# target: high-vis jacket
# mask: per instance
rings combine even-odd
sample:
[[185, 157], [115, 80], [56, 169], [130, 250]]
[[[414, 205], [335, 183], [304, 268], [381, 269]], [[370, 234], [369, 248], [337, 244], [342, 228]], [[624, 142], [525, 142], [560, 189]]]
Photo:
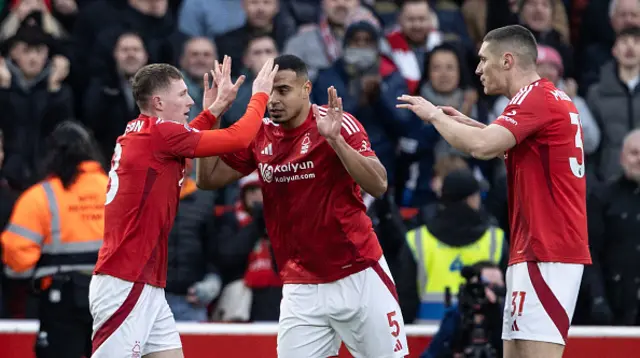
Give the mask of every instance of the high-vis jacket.
[[104, 229], [104, 207], [108, 178], [98, 162], [88, 161], [80, 164], [80, 171], [76, 180], [66, 191], [58, 177], [51, 177], [31, 187], [22, 194], [16, 203], [8, 225], [0, 238], [3, 247], [2, 258], [8, 270], [19, 274], [33, 270], [33, 278], [37, 279], [63, 272], [93, 270], [102, 241]]
[[448, 287], [453, 299], [458, 292], [460, 285], [466, 282], [461, 274], [463, 266], [470, 266], [481, 261], [491, 261], [497, 264], [501, 259], [504, 241], [504, 232], [499, 228], [491, 226], [486, 231], [478, 240], [468, 245], [459, 247], [451, 246], [439, 241], [424, 225], [407, 233], [406, 239], [417, 264], [418, 289], [421, 302], [417, 317], [418, 320], [427, 321], [439, 321], [445, 314], [445, 292]]

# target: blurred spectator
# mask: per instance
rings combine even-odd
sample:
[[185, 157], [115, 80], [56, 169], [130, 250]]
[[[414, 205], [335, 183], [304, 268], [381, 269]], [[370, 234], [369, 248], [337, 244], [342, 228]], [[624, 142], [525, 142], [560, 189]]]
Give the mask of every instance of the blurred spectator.
[[[487, 30], [502, 26], [514, 24], [520, 24], [528, 28], [534, 35], [538, 43], [552, 47], [561, 55], [564, 69], [563, 77], [574, 77], [573, 55], [573, 51], [569, 44], [569, 38], [567, 14], [561, 0], [524, 0], [520, 2], [509, 0], [499, 0], [489, 2], [487, 12], [497, 12], [504, 13], [505, 17], [508, 21], [501, 20], [499, 25], [493, 23]], [[554, 20], [558, 14], [557, 11], [563, 17], [562, 25], [560, 28]]]
[[12, 187], [24, 189], [34, 183], [36, 176], [35, 170], [37, 161], [45, 152], [42, 144], [45, 138], [59, 122], [73, 117], [73, 99], [71, 90], [64, 82], [69, 72], [69, 62], [65, 57], [55, 54], [51, 48], [53, 41], [40, 27], [27, 24], [5, 43], [8, 57], [0, 59], [0, 105], [3, 109], [0, 115], [0, 127], [3, 131], [6, 139], [5, 147], [6, 157], [4, 168], [4, 173]]
[[457, 49], [448, 43], [443, 44], [435, 47], [427, 54], [424, 65], [424, 73], [419, 85], [419, 92], [421, 96], [438, 106], [450, 106], [458, 110], [467, 116], [478, 119], [479, 115], [477, 106], [478, 94], [474, 89], [466, 89], [470, 83], [469, 70], [466, 65]]
[[277, 57], [279, 54], [275, 40], [268, 34], [256, 34], [246, 42], [246, 48], [244, 54], [241, 58], [243, 67], [241, 74], [246, 76], [245, 82], [243, 83], [238, 91], [236, 98], [229, 110], [224, 114], [222, 126], [227, 127], [234, 123], [243, 116], [252, 95], [252, 84], [255, 77], [268, 59]]
[[461, 9], [467, 29], [475, 50], [478, 51], [483, 41], [484, 36], [487, 32], [487, 7], [486, 0], [465, 0]]
[[51, 0], [51, 11], [53, 15], [60, 23], [64, 29], [67, 34], [72, 33], [78, 13], [79, 9], [78, 1], [85, 4], [96, 0]]
[[614, 60], [602, 67], [600, 80], [590, 88], [587, 99], [588, 104], [600, 128], [602, 135], [600, 146], [593, 159], [592, 164], [599, 180], [606, 181], [621, 174], [621, 167], [619, 162], [620, 152], [624, 136], [632, 129], [640, 127], [640, 88], [638, 84], [640, 80], [640, 28], [627, 28], [618, 35], [613, 50]]
[[586, 93], [589, 87], [598, 80], [601, 67], [612, 59], [612, 48], [616, 40], [617, 35], [624, 29], [630, 27], [640, 27], [640, 2], [636, 0], [591, 0], [585, 11], [581, 31], [579, 50], [581, 54], [578, 58], [582, 76], [580, 82], [581, 92]]
[[12, 210], [13, 204], [17, 198], [17, 193], [12, 189], [4, 178], [2, 170], [3, 166], [4, 158], [4, 135], [1, 129], [0, 132], [0, 232], [4, 229], [9, 219]]
[[322, 12], [322, 0], [281, 0], [281, 10], [286, 12], [294, 19], [296, 26], [300, 26], [308, 24], [317, 23]]
[[[26, 294], [26, 288], [30, 286], [28, 280], [23, 279], [16, 285], [17, 280], [6, 276], [11, 270], [5, 270], [4, 264], [0, 263], [0, 318], [24, 318], [26, 300], [22, 299]], [[2, 164], [4, 160], [4, 135], [0, 129], [0, 232], [4, 231], [10, 218], [13, 207], [19, 193], [12, 189], [4, 178], [2, 172]], [[23, 294], [14, 292], [19, 288]], [[18, 312], [23, 314], [19, 316], [13, 314]], [[20, 307], [15, 307], [17, 303]], [[2, 251], [0, 246], [0, 253]]]
[[225, 321], [278, 321], [280, 311], [279, 307], [282, 296], [282, 285], [273, 256], [270, 242], [267, 236], [263, 213], [263, 199], [258, 174], [255, 172], [240, 179], [240, 196], [235, 205], [235, 210], [226, 214], [220, 218], [217, 229], [220, 251], [220, 266], [224, 276], [225, 283], [229, 283], [225, 289], [224, 295], [218, 304], [216, 318]]
[[437, 17], [438, 21], [438, 29], [443, 35], [443, 40], [451, 42], [460, 42], [466, 54], [467, 51], [474, 51], [476, 50], [473, 43], [470, 38], [459, 3], [461, 1], [447, 0], [430, 0], [429, 2]]
[[322, 14], [318, 24], [311, 24], [300, 28], [297, 33], [290, 38], [286, 43], [284, 53], [295, 55], [303, 60], [306, 64], [308, 68], [310, 80], [314, 81], [319, 70], [330, 66], [341, 56], [342, 52], [343, 39], [349, 17], [359, 6], [359, 0], [322, 0]]
[[318, 76], [314, 83], [312, 94], [312, 102], [322, 106], [328, 102], [327, 88], [334, 86], [342, 99], [344, 110], [357, 118], [362, 124], [367, 132], [372, 148], [386, 169], [389, 185], [394, 186], [395, 170], [395, 155], [397, 139], [400, 135], [395, 118], [397, 97], [401, 95], [405, 87], [402, 76], [396, 71], [391, 73], [384, 77], [380, 75], [380, 62], [379, 35], [376, 28], [367, 21], [361, 21], [350, 25], [345, 32], [343, 53], [331, 67], [319, 71]]
[[[470, 83], [469, 71], [457, 47], [448, 43], [444, 43], [433, 48], [426, 56], [421, 78], [416, 89], [416, 94], [429, 100], [436, 105], [451, 106], [482, 122], [486, 121], [487, 114], [486, 106], [478, 106], [478, 93], [473, 89], [468, 87]], [[443, 141], [432, 125], [423, 123], [423, 121], [412, 113], [396, 113], [396, 117], [401, 118], [401, 122], [407, 126], [404, 136], [400, 140], [399, 156], [400, 160], [399, 165], [402, 181], [399, 185], [407, 186], [403, 193], [403, 204], [420, 207], [434, 197], [429, 194], [429, 184], [436, 157], [442, 153], [451, 150], [450, 146]], [[415, 189], [411, 189], [415, 182]], [[413, 169], [409, 167], [415, 165]]]
[[37, 21], [44, 31], [54, 38], [59, 38], [66, 37], [67, 34], [63, 27], [51, 13], [50, 8], [46, 6], [44, 0], [20, 0], [12, 9], [8, 16], [0, 24], [0, 40], [3, 41], [14, 35], [24, 21], [32, 16], [32, 21]]
[[5, 273], [28, 273], [29, 281], [37, 294], [39, 327], [35, 344], [35, 353], [38, 358], [62, 357], [79, 358], [91, 356], [92, 317], [89, 310], [89, 285], [104, 233], [104, 205], [108, 178], [101, 165], [102, 159], [93, 139], [87, 130], [77, 123], [66, 121], [56, 127], [47, 141], [47, 150], [39, 170], [42, 180], [22, 193], [15, 205], [9, 224], [1, 236], [3, 251], [2, 260], [6, 264]]
[[438, 31], [437, 18], [430, 7], [427, 0], [409, 0], [402, 3], [398, 19], [400, 29], [387, 34], [382, 50], [384, 56], [382, 74], [398, 70], [405, 79], [410, 93], [414, 93], [418, 87], [427, 54], [431, 50], [442, 42], [442, 34]]
[[457, 295], [460, 284], [465, 283], [460, 273], [462, 267], [472, 265], [480, 261], [500, 262], [505, 248], [504, 232], [494, 224], [494, 220], [481, 208], [480, 186], [471, 171], [463, 169], [449, 173], [445, 178], [442, 187], [442, 192], [436, 214], [423, 225], [407, 233], [406, 240], [407, 244], [400, 255], [400, 276], [396, 279], [403, 316], [406, 322], [439, 322], [445, 314], [445, 291], [449, 288], [451, 295]]
[[242, 27], [246, 20], [246, 15], [243, 9], [241, 0], [182, 0], [179, 13], [179, 30], [191, 37], [206, 37], [210, 39], [237, 28]]
[[588, 200], [589, 236], [593, 265], [585, 268], [585, 283], [588, 289], [591, 306], [590, 324], [605, 325], [640, 325], [640, 300], [638, 296], [640, 289], [640, 246], [637, 235], [640, 231], [640, 129], [635, 129], [624, 138], [622, 153], [619, 161], [623, 168], [623, 174], [617, 179], [603, 185], [594, 191]]
[[151, 62], [163, 62], [173, 64], [177, 63], [182, 52], [183, 46], [187, 38], [184, 34], [180, 33], [177, 28], [177, 22], [172, 13], [168, 11], [168, 0], [128, 0], [127, 5], [120, 12], [117, 24], [104, 28], [95, 40], [97, 46], [94, 50], [94, 56], [101, 56], [107, 53], [111, 53], [112, 47], [103, 48], [100, 46], [110, 43], [109, 39], [116, 37], [124, 31], [132, 31], [140, 34], [145, 44]]
[[188, 159], [180, 194], [180, 203], [176, 218], [169, 236], [169, 240], [167, 285], [165, 291], [167, 300], [176, 321], [207, 321], [207, 306], [219, 295], [222, 282], [215, 264], [216, 252], [215, 238], [211, 229], [211, 223], [213, 219], [213, 210], [214, 196], [213, 192], [200, 190], [196, 186], [195, 182], [190, 176], [192, 169], [192, 160]]
[[177, 23], [172, 13], [168, 11], [168, 0], [139, 0], [111, 1], [97, 0], [81, 10], [76, 23], [74, 34], [75, 45], [74, 60], [75, 87], [84, 90], [88, 84], [89, 79], [97, 72], [111, 71], [110, 60], [112, 58], [114, 45], [121, 34], [125, 32], [136, 32], [143, 39], [150, 62], [178, 63], [187, 37], [177, 30]]
[[137, 33], [125, 32], [117, 39], [111, 55], [109, 70], [98, 74], [98, 77], [92, 78], [84, 98], [84, 121], [94, 132], [102, 153], [107, 160], [111, 159], [117, 137], [123, 134], [127, 123], [138, 116], [139, 112], [133, 97], [131, 79], [138, 70], [149, 62], [146, 50], [141, 38]]
[[190, 97], [196, 99], [194, 104], [190, 109], [188, 121], [192, 121], [203, 109], [203, 104], [199, 99], [203, 98], [204, 93], [203, 80], [203, 75], [209, 72], [209, 80], [213, 80], [210, 72], [213, 68], [218, 55], [217, 49], [212, 41], [205, 37], [193, 37], [185, 43], [184, 50], [180, 61], [180, 65], [188, 91]]
[[[569, 44], [570, 39], [567, 13], [564, 2], [560, 0], [536, 0], [528, 5], [528, 0], [483, 0], [486, 5], [486, 26], [485, 33], [496, 28], [508, 25], [522, 23], [520, 22], [529, 23], [534, 28], [530, 28], [538, 40], [538, 35], [547, 36], [552, 35], [551, 38], [555, 38], [557, 33], [563, 44]], [[526, 10], [527, 14], [524, 14], [525, 10], [525, 5], [533, 6]], [[553, 25], [548, 25], [549, 19]]]
[[[586, 101], [578, 95], [576, 82], [572, 79], [563, 80], [562, 76], [564, 69], [563, 63], [559, 54], [554, 48], [542, 45], [538, 45], [538, 50], [537, 69], [540, 76], [549, 80], [559, 89], [565, 92], [571, 99], [579, 113], [583, 131], [583, 138], [584, 152], [588, 155], [594, 153], [598, 148], [601, 136], [600, 129]], [[494, 103], [491, 117], [491, 121], [495, 120], [501, 114], [511, 100], [501, 95]]]
[[[242, 0], [243, 7], [246, 14], [246, 23], [240, 28], [233, 30], [215, 38], [215, 42], [218, 48], [220, 56], [227, 55], [235, 59], [241, 59], [245, 51], [248, 40], [258, 33], [263, 34], [268, 34], [274, 38], [279, 51], [283, 50], [286, 40], [295, 32], [296, 27], [293, 19], [280, 12], [280, 0]], [[232, 74], [237, 76], [242, 68], [242, 61], [234, 61], [232, 64]]]

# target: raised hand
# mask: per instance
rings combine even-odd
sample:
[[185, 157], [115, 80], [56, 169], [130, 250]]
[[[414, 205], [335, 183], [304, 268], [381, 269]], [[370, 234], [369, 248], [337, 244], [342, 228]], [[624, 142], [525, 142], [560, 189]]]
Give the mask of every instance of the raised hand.
[[265, 63], [260, 71], [254, 80], [252, 88], [252, 94], [260, 93], [261, 92], [270, 95], [272, 90], [275, 76], [278, 71], [278, 65], [274, 65], [274, 59], [268, 59]]
[[315, 103], [312, 107], [316, 120], [318, 132], [328, 140], [336, 140], [340, 135], [342, 125], [343, 113], [342, 99], [338, 97], [336, 89], [332, 86], [328, 88], [328, 107], [325, 115], [321, 115]]
[[[202, 104], [202, 108], [205, 109], [209, 108], [215, 101], [217, 97], [218, 91], [218, 84], [215, 79], [222, 77], [222, 66], [216, 59], [214, 69], [210, 70], [210, 73], [205, 73], [203, 76], [203, 86], [204, 90]], [[220, 76], [216, 76], [217, 73]], [[208, 77], [211, 76], [211, 78]]]
[[212, 112], [220, 114], [230, 107], [236, 97], [238, 91], [245, 79], [245, 76], [240, 76], [234, 84], [231, 79], [231, 57], [225, 55], [221, 69], [218, 65], [212, 72], [214, 85], [217, 85], [217, 95], [213, 104], [208, 107]]
[[403, 95], [399, 97], [398, 96], [398, 100], [406, 103], [397, 104], [396, 107], [401, 108], [408, 109], [412, 111], [425, 122], [430, 122], [433, 117], [440, 111], [440, 109], [422, 97], [416, 96]]
[[57, 91], [60, 87], [62, 82], [66, 79], [69, 73], [70, 62], [66, 57], [59, 55], [55, 55], [52, 59], [51, 71], [48, 78], [48, 84], [49, 90]]

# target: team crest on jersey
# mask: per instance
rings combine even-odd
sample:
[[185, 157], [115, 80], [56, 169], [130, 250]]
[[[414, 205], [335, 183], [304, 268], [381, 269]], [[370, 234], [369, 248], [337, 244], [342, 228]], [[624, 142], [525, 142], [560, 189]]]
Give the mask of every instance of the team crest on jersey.
[[306, 154], [308, 151], [311, 144], [310, 137], [309, 138], [310, 133], [306, 133], [306, 134], [302, 141], [301, 147], [300, 154]]

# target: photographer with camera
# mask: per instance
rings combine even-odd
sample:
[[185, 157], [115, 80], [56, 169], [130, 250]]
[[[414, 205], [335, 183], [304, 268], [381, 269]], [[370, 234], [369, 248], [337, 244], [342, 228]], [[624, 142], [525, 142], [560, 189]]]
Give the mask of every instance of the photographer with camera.
[[457, 303], [448, 308], [442, 321], [439, 330], [425, 351], [419, 358], [492, 358], [502, 357], [502, 344], [501, 335], [505, 288], [504, 278], [501, 270], [495, 263], [488, 261], [482, 261], [470, 266], [466, 266], [461, 270], [462, 274], [466, 279], [466, 283], [460, 287]]
[[498, 264], [502, 258], [506, 245], [504, 232], [497, 226], [494, 219], [482, 209], [479, 183], [469, 169], [453, 170], [444, 178], [439, 201], [434, 215], [427, 220], [425, 225], [408, 232], [406, 236], [406, 244], [401, 251], [398, 261], [397, 287], [405, 322], [439, 323], [445, 313], [445, 293], [449, 290], [450, 294], [456, 295], [461, 284], [465, 282], [461, 273], [462, 268], [483, 261], [490, 261]]

